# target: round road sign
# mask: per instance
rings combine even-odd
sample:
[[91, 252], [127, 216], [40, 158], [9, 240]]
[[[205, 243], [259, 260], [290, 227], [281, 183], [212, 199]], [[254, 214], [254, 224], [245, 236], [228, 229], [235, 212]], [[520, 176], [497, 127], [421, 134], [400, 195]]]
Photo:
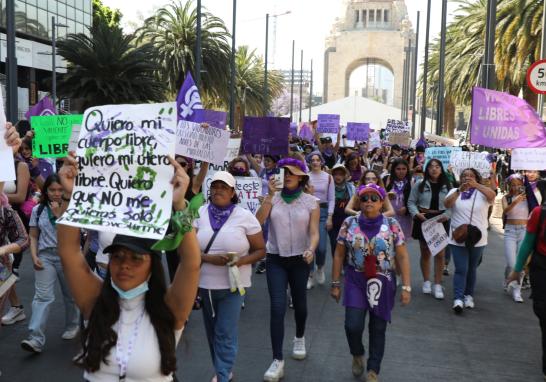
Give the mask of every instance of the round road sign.
[[528, 69], [526, 77], [528, 86], [534, 93], [541, 94], [546, 94], [546, 60], [539, 60], [532, 64], [530, 68]]

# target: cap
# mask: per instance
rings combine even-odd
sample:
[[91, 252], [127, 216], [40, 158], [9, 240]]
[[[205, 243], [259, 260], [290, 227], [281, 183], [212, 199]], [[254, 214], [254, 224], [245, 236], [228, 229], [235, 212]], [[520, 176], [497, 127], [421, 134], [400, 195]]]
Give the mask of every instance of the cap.
[[326, 143], [332, 143], [332, 138], [328, 136], [326, 137], [322, 137], [320, 138], [321, 142]]
[[331, 169], [332, 176], [336, 170], [340, 170], [344, 172], [346, 176], [350, 176], [350, 174], [348, 170], [343, 164], [339, 163], [338, 163]]
[[371, 183], [370, 184], [362, 185], [358, 188], [357, 193], [360, 196], [366, 193], [370, 192], [375, 193], [380, 196], [380, 197], [383, 201], [386, 196], [386, 190], [381, 187], [375, 184]]
[[234, 177], [229, 172], [225, 171], [219, 171], [214, 174], [214, 175], [211, 181], [211, 184], [216, 181], [221, 181], [234, 189], [236, 185], [236, 181]]
[[127, 248], [136, 253], [143, 254], [159, 254], [159, 252], [152, 250], [152, 246], [157, 242], [156, 240], [117, 234], [114, 238], [111, 244], [104, 249], [102, 253], [112, 253], [115, 247], [123, 247]]

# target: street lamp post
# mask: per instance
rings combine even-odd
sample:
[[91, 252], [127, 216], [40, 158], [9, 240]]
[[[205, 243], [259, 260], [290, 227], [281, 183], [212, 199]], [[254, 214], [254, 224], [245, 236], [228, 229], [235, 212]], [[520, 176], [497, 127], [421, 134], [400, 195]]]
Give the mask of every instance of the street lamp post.
[[300, 78], [299, 97], [299, 122], [303, 121], [302, 120], [302, 116], [303, 98], [303, 50], [301, 50], [300, 69]]
[[441, 135], [443, 130], [444, 114], [444, 99], [445, 67], [446, 32], [447, 10], [447, 0], [442, 0], [441, 32], [440, 41], [439, 74], [438, 95], [437, 114], [436, 131], [436, 135]]
[[18, 115], [17, 72], [17, 63], [15, 41], [15, 7], [14, 0], [7, 0], [6, 5], [6, 11], [7, 19], [6, 26], [7, 52], [6, 56], [7, 72], [7, 119], [14, 123], [18, 121]]
[[56, 35], [57, 27], [68, 27], [67, 25], [61, 24], [55, 22], [55, 16], [52, 16], [52, 54], [51, 52], [52, 58], [52, 100], [54, 105], [56, 106]]
[[313, 61], [311, 58], [310, 69], [310, 83], [309, 102], [309, 116], [308, 120], [310, 123], [311, 119], [312, 99], [313, 95]]
[[230, 129], [234, 131], [235, 125], [235, 77], [236, 79], [235, 70], [235, 51], [236, 21], [236, 13], [237, 1], [233, 0], [233, 17], [232, 40], [232, 45], [230, 61], [231, 74], [230, 77]]
[[487, 16], [485, 50], [484, 60], [482, 74], [483, 77], [482, 82], [484, 88], [493, 89], [496, 87], [496, 75], [494, 59], [495, 45], [496, 16], [497, 0], [488, 0], [487, 7]]
[[293, 101], [294, 81], [294, 54], [295, 44], [295, 40], [293, 40], [292, 47], [292, 57], [291, 76], [291, 82], [290, 101], [290, 121], [292, 121], [293, 115]]
[[264, 103], [263, 108], [264, 112], [264, 116], [267, 115], [268, 109], [269, 109], [268, 104], [268, 49], [269, 31], [268, 33], [269, 27], [269, 13], [267, 13], [266, 16], [266, 22], [265, 45], [265, 61], [264, 70], [265, 68], [264, 75], [264, 96], [263, 94]]
[[427, 22], [426, 26], [425, 47], [424, 69], [423, 72], [423, 80], [422, 99], [420, 124], [421, 128], [421, 136], [424, 136], [426, 125], [425, 126], [426, 118], [426, 106], [427, 88], [428, 66], [429, 44], [430, 22], [431, 0], [427, 0]]
[[411, 98], [410, 103], [412, 110], [412, 137], [415, 137], [416, 109], [417, 111], [416, 104], [416, 92], [417, 78], [418, 56], [419, 37], [420, 19], [420, 13], [418, 10], [417, 15], [416, 35], [414, 52], [413, 56], [413, 71], [411, 87]]

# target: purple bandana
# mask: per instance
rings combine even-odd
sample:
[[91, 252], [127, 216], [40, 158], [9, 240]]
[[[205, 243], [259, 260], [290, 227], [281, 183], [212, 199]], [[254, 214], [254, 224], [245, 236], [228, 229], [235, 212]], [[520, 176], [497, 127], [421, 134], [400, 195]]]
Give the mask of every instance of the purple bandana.
[[225, 207], [219, 207], [212, 203], [209, 203], [208, 208], [208, 212], [210, 224], [214, 231], [218, 231], [225, 223], [230, 216], [235, 206], [233, 203]]
[[370, 240], [378, 234], [380, 229], [383, 222], [383, 215], [379, 214], [376, 218], [369, 218], [365, 217], [365, 215], [361, 213], [358, 219], [359, 226], [361, 230], [366, 236]]
[[475, 188], [471, 188], [465, 191], [461, 192], [461, 200], [467, 200], [471, 198], [473, 194], [476, 189]]

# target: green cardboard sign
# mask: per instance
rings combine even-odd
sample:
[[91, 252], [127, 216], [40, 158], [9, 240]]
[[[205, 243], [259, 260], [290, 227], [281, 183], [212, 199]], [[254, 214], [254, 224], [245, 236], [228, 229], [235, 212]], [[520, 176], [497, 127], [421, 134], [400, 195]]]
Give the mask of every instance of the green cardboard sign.
[[31, 117], [31, 126], [34, 132], [33, 147], [33, 156], [36, 158], [59, 158], [65, 157], [68, 153], [69, 142], [71, 135], [73, 125], [81, 125], [83, 118], [83, 114], [76, 115], [59, 115], [37, 116]]

